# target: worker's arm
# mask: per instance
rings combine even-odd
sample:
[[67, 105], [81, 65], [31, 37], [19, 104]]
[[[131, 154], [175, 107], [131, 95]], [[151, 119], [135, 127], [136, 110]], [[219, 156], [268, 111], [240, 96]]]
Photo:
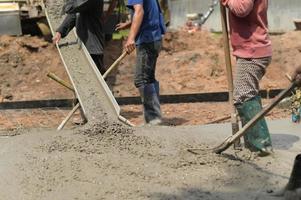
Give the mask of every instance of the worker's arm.
[[254, 4], [254, 0], [221, 0], [221, 3], [225, 6], [229, 8], [232, 13], [238, 17], [246, 17], [252, 11]]
[[121, 30], [127, 29], [131, 27], [131, 23], [133, 22], [130, 21], [128, 22], [119, 23], [117, 24], [115, 29], [116, 31]]
[[65, 5], [64, 10], [66, 13], [71, 14], [81, 12], [92, 10], [98, 8], [95, 8], [94, 3], [93, 1], [97, 1], [99, 0], [73, 0], [75, 1], [70, 1]]
[[76, 14], [68, 14], [65, 18], [61, 25], [59, 27], [56, 31], [55, 36], [54, 34], [53, 41], [54, 43], [58, 43], [59, 42], [61, 38], [63, 38], [68, 35], [69, 32], [74, 28], [76, 21]]
[[134, 13], [132, 19], [131, 27], [130, 30], [127, 41], [125, 45], [125, 50], [128, 52], [126, 53], [131, 53], [135, 48], [135, 39], [138, 33], [143, 20], [144, 12], [143, 4], [135, 4], [134, 6], [133, 4]]

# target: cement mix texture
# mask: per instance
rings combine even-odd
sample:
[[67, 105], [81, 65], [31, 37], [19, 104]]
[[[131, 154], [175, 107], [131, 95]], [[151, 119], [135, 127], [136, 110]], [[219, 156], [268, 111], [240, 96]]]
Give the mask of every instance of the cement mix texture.
[[[231, 132], [229, 124], [202, 126], [170, 127], [150, 127], [128, 128], [112, 118], [111, 110], [107, 109], [106, 102], [98, 101], [105, 97], [96, 91], [99, 87], [86, 76], [82, 66], [77, 64], [86, 58], [73, 58], [72, 50], [65, 52], [71, 64], [68, 68], [72, 68], [74, 73], [71, 78], [78, 90], [87, 108], [86, 112], [91, 120], [84, 126], [77, 129], [58, 132], [51, 130], [19, 130], [18, 134], [1, 134], [0, 141], [0, 199], [44, 200], [63, 199], [93, 200], [106, 199], [152, 199], [156, 200], [183, 199], [222, 199], [226, 200], [239, 199], [277, 199], [268, 194], [284, 187], [288, 180], [294, 157], [299, 152], [300, 140], [300, 126], [294, 126], [289, 120], [272, 122], [270, 124], [275, 150], [275, 155], [263, 158], [249, 156], [248, 151], [236, 152], [229, 150], [221, 155], [216, 155], [206, 149], [197, 155], [190, 153], [186, 149], [195, 148], [208, 149], [222, 142]], [[58, 22], [59, 7], [63, 1], [52, 1], [50, 13], [53, 17], [51, 23]]]
[[263, 158], [249, 157], [248, 151], [234, 152], [231, 148], [221, 155], [216, 155], [207, 150], [198, 155], [192, 154], [186, 150], [192, 148], [209, 148], [218, 144], [231, 133], [230, 124], [225, 124], [202, 126], [170, 127], [141, 127], [128, 131], [110, 126], [106, 130], [97, 126], [59, 132], [48, 130], [36, 130], [24, 131], [19, 135], [11, 137], [5, 136], [0, 137], [0, 199], [46, 200], [59, 199], [82, 199], [87, 200], [110, 199], [150, 199], [154, 200], [185, 199], [231, 200], [236, 199], [252, 200], [257, 199], [280, 199], [269, 195], [284, 187], [288, 180], [292, 167], [295, 155], [300, 151], [300, 125], [293, 125], [287, 120], [269, 122], [275, 151], [275, 155]]

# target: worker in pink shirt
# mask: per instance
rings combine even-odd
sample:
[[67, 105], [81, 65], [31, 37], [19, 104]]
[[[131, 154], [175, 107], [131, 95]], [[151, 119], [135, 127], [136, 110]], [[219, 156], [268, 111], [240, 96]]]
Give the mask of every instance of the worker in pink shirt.
[[[256, 114], [262, 110], [261, 98], [259, 95], [259, 82], [265, 74], [267, 68], [271, 61], [272, 52], [271, 43], [268, 32], [268, 23], [267, 18], [268, 0], [221, 0], [221, 3], [229, 9], [230, 40], [233, 50], [233, 54], [236, 58], [236, 71], [234, 81], [234, 103], [240, 117], [243, 125], [252, 119]], [[244, 137], [246, 149], [247, 148], [261, 156], [265, 156], [272, 153], [272, 144], [269, 131], [265, 119], [263, 118], [248, 131]]]

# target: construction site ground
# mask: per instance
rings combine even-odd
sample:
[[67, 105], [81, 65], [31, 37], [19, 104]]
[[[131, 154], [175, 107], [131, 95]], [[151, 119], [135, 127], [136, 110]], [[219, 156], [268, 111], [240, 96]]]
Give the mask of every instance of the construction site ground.
[[[164, 120], [167, 126], [152, 127], [146, 126], [131, 128], [110, 119], [104, 115], [99, 120], [81, 127], [75, 127], [70, 123], [66, 130], [58, 132], [54, 129], [69, 111], [61, 109], [1, 110], [0, 153], [0, 199], [48, 200], [57, 199], [81, 199], [88, 200], [111, 199], [133, 199], [174, 200], [191, 199], [226, 200], [230, 199], [263, 200], [273, 200], [280, 199], [269, 195], [286, 186], [295, 155], [300, 151], [300, 124], [292, 124], [289, 119], [289, 110], [275, 109], [269, 119], [284, 118], [269, 122], [275, 151], [274, 155], [262, 158], [256, 156], [245, 150], [238, 152], [230, 149], [221, 155], [214, 154], [208, 149], [219, 144], [232, 133], [230, 123], [203, 125], [217, 118], [230, 115], [229, 103], [221, 103], [167, 104], [162, 105]], [[181, 31], [167, 33], [164, 42], [164, 47], [158, 62], [157, 77], [161, 84], [161, 94], [193, 93], [227, 91], [221, 35], [202, 31], [191, 34]], [[74, 94], [46, 77], [47, 71], [52, 71], [62, 78], [69, 80], [54, 46], [40, 38], [27, 36], [19, 37], [0, 36], [0, 70], [1, 101], [11, 101], [49, 99], [74, 98]], [[289, 83], [284, 74], [300, 63], [301, 37], [300, 32], [290, 32], [285, 34], [272, 36], [274, 47], [274, 58], [261, 85], [263, 89], [285, 88]], [[127, 96], [138, 95], [133, 84], [134, 54], [126, 58], [118, 69], [107, 80], [115, 96]], [[107, 67], [120, 55], [122, 41], [114, 41], [108, 44], [105, 59]], [[122, 114], [136, 124], [142, 123], [140, 106], [128, 105], [122, 107]], [[203, 149], [196, 155], [187, 150], [192, 148]], [[271, 100], [264, 100], [265, 105]]]
[[[161, 84], [161, 94], [173, 94], [219, 92], [227, 91], [227, 85], [221, 34], [200, 31], [190, 34], [185, 31], [171, 31], [165, 35], [163, 49], [158, 60], [157, 77]], [[46, 76], [47, 72], [53, 72], [58, 76], [68, 81], [68, 77], [62, 64], [55, 46], [41, 38], [29, 36], [15, 37], [1, 35], [0, 40], [0, 102], [28, 100], [74, 98], [74, 94]], [[284, 74], [300, 63], [301, 41], [300, 32], [294, 31], [283, 34], [271, 36], [273, 44], [273, 61], [261, 83], [261, 89], [279, 89], [284, 88], [289, 84]], [[182, 125], [205, 124], [230, 114], [229, 104], [225, 103], [202, 103], [162, 104], [162, 111], [167, 125]], [[1, 129], [10, 128], [17, 125], [32, 127], [29, 123], [22, 123], [30, 118], [30, 121], [45, 121], [46, 125], [52, 127], [56, 126], [64, 117], [66, 110], [47, 110], [42, 112], [30, 110], [24, 115], [25, 110], [17, 112], [11, 111], [2, 111]], [[133, 83], [133, 77], [135, 62], [135, 57], [134, 53], [122, 61], [121, 65], [109, 77], [107, 81], [115, 96], [138, 96], [138, 92]], [[121, 53], [123, 40], [115, 40], [108, 43], [106, 48], [105, 59], [106, 66], [109, 66]], [[141, 114], [141, 107], [136, 105], [122, 106], [122, 114], [134, 123], [139, 124], [144, 123]], [[289, 110], [276, 110], [269, 116], [273, 119], [289, 117]], [[54, 121], [48, 119], [48, 111], [57, 116]], [[13, 123], [9, 121], [11, 115], [15, 115], [19, 122]], [[32, 112], [41, 114], [31, 114]]]
[[231, 131], [230, 124], [199, 126], [165, 127], [145, 127], [133, 129], [135, 134], [125, 132], [117, 134], [113, 132], [100, 133], [95, 130], [88, 135], [84, 132], [68, 130], [60, 132], [44, 129], [37, 129], [28, 131], [22, 130], [18, 135], [11, 137], [4, 131], [0, 137], [1, 154], [0, 159], [0, 199], [42, 200], [59, 199], [79, 199], [88, 200], [111, 199], [124, 199], [131, 200], [142, 199], [165, 200], [201, 199], [208, 200], [231, 200], [235, 199], [254, 200], [275, 200], [280, 199], [270, 195], [284, 187], [288, 180], [295, 155], [300, 151], [300, 127], [292, 124], [286, 120], [269, 122], [275, 150], [275, 155], [263, 158], [253, 157], [246, 151], [236, 153], [231, 149], [220, 155], [213, 154], [210, 150], [201, 151], [199, 155], [192, 154], [186, 149], [195, 148], [207, 149], [220, 143]]

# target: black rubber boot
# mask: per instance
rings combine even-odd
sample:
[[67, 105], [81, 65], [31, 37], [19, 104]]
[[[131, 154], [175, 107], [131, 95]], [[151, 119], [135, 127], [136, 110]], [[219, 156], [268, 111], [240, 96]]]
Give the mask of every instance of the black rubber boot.
[[162, 122], [161, 117], [161, 113], [160, 104], [157, 91], [155, 85], [155, 83], [150, 83], [152, 84], [147, 84], [143, 86], [139, 87], [139, 90], [142, 101], [144, 115], [144, 119], [146, 124], [154, 125], [158, 125]]
[[299, 188], [301, 189], [301, 154], [298, 154], [295, 159], [294, 165], [293, 167], [289, 181], [286, 187], [286, 190], [295, 190]]
[[272, 194], [271, 195], [271, 196], [282, 197], [281, 199], [288, 200], [301, 200], [301, 154], [298, 154], [295, 159], [294, 165], [293, 167], [289, 181], [285, 188], [278, 191]]

